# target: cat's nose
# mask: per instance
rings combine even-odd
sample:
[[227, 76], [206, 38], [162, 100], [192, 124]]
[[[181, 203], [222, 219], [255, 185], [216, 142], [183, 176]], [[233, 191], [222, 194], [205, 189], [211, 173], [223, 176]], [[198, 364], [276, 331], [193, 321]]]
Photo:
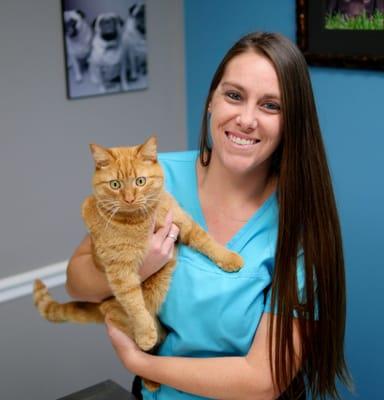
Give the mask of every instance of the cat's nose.
[[132, 204], [134, 200], [134, 195], [131, 193], [126, 193], [124, 196], [124, 201], [129, 204]]

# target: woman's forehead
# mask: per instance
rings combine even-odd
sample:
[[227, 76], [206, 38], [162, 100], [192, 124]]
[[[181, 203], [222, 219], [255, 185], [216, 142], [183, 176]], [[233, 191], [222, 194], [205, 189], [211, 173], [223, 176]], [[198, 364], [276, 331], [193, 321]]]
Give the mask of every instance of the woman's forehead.
[[257, 84], [258, 87], [264, 87], [269, 93], [275, 97], [280, 97], [279, 83], [276, 71], [271, 61], [266, 57], [255, 52], [246, 52], [232, 58], [227, 64], [220, 82], [219, 86], [233, 86], [243, 90], [247, 90]]

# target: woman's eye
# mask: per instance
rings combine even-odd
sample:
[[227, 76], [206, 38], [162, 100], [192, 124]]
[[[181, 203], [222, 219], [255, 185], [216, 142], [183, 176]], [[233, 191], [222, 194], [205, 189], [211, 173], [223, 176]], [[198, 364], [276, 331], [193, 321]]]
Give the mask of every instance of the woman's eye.
[[231, 91], [227, 91], [229, 92], [226, 92], [226, 96], [232, 100], [238, 101], [241, 100], [241, 95], [239, 93]]
[[136, 180], [136, 184], [137, 186], [141, 186], [145, 185], [146, 181], [146, 178], [144, 177], [138, 177]]
[[116, 180], [112, 180], [111, 182], [110, 180], [110, 187], [115, 190], [119, 189], [121, 188], [121, 184], [120, 181]]
[[281, 109], [279, 104], [271, 102], [268, 102], [264, 104], [264, 107], [268, 110], [278, 112], [276, 111], [280, 111], [280, 109]]

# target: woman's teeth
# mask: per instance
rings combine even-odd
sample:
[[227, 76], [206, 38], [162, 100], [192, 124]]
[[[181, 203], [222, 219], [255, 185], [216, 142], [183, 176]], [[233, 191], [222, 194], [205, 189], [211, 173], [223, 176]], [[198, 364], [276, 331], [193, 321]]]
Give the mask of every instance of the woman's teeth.
[[252, 145], [257, 143], [258, 141], [259, 140], [253, 139], [248, 139], [240, 138], [236, 136], [229, 134], [227, 134], [227, 137], [233, 142], [240, 145]]

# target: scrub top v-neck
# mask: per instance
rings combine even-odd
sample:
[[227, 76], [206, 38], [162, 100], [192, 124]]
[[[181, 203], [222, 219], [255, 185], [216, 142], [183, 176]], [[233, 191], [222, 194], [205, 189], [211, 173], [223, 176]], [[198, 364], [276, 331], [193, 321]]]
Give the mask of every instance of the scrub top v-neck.
[[[166, 298], [160, 310], [159, 319], [169, 332], [157, 353], [162, 356], [207, 357], [241, 356], [246, 355], [251, 345], [262, 314], [270, 311], [267, 301], [272, 280], [278, 225], [278, 207], [276, 195], [272, 194], [236, 234], [231, 239], [225, 247], [237, 252], [243, 257], [245, 264], [240, 271], [233, 273], [224, 272], [204, 255], [182, 244], [178, 246], [177, 266], [174, 272]], [[163, 153], [158, 156], [164, 171], [166, 188], [177, 200], [181, 206], [198, 224], [207, 229], [198, 194], [196, 163], [198, 156], [198, 151]], [[162, 384], [157, 392], [151, 393], [143, 388], [144, 399], [170, 399], [174, 400], [201, 399], [201, 397], [182, 392]]]

